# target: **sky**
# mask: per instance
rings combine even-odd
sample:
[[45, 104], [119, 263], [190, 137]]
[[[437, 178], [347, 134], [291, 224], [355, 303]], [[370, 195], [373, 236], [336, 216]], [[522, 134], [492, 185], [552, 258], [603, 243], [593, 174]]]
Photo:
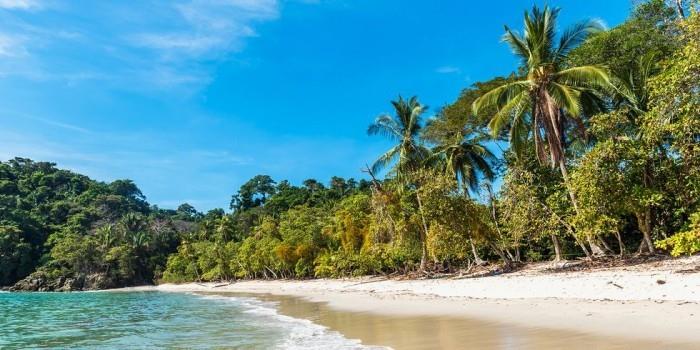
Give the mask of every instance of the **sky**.
[[[391, 111], [389, 101], [399, 96], [416, 96], [429, 107], [428, 118], [458, 97], [460, 91], [477, 81], [508, 74], [517, 68], [517, 62], [500, 39], [505, 25], [521, 30], [523, 12], [534, 4], [531, 0], [476, 1], [352, 0], [194, 0], [158, 1], [0, 0], [0, 161], [18, 157], [55, 162], [60, 167], [82, 173], [100, 181], [134, 179], [151, 204], [171, 209], [186, 201], [201, 211], [228, 206], [232, 194], [248, 179], [257, 174], [268, 174], [278, 181], [287, 179], [297, 184], [310, 177], [326, 182], [333, 176], [363, 178], [361, 169], [389, 148], [388, 141], [366, 135], [366, 129], [376, 116]], [[561, 8], [561, 26], [596, 17], [611, 27], [625, 20], [632, 5], [629, 0], [561, 0], [548, 3]]]

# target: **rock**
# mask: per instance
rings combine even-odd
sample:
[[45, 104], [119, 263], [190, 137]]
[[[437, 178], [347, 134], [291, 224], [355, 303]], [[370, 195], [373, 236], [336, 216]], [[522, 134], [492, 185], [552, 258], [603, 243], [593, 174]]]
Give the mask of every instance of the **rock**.
[[44, 271], [37, 271], [29, 276], [19, 281], [7, 290], [14, 291], [33, 291], [50, 292], [48, 291], [65, 292], [87, 290], [99, 290], [120, 287], [121, 285], [117, 283], [113, 278], [104, 273], [96, 273], [87, 275], [81, 274], [74, 276], [60, 276], [56, 278], [50, 278]]
[[40, 276], [33, 274], [24, 279], [17, 282], [17, 283], [8, 289], [11, 291], [43, 291], [47, 288], [46, 284], [46, 280], [44, 276]]
[[113, 288], [117, 287], [116, 283], [110, 278], [105, 274], [92, 274], [86, 276], [82, 288], [84, 290], [99, 290]]

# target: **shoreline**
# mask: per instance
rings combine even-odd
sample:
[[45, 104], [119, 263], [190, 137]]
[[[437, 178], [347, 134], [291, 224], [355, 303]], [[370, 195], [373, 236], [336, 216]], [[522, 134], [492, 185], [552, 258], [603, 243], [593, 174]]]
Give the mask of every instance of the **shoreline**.
[[700, 342], [697, 325], [700, 320], [700, 256], [645, 263], [631, 266], [596, 269], [592, 271], [548, 272], [542, 263], [516, 272], [488, 277], [421, 280], [395, 280], [378, 277], [335, 280], [295, 280], [243, 281], [230, 284], [212, 283], [165, 284], [157, 286], [124, 288], [111, 291], [156, 291], [175, 292], [240, 293], [298, 297], [311, 302], [324, 303], [334, 310], [395, 316], [411, 316], [465, 318], [509, 324], [520, 327], [532, 327], [575, 332], [604, 337], [622, 337], [630, 340], [672, 342], [676, 344]]

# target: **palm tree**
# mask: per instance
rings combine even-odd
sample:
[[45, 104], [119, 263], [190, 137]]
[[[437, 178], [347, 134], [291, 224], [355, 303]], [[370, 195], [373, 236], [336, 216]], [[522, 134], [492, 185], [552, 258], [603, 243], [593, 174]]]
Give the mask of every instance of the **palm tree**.
[[374, 123], [369, 126], [368, 135], [380, 135], [398, 143], [382, 155], [373, 163], [372, 170], [375, 174], [395, 162], [395, 166], [392, 171], [399, 180], [404, 180], [407, 175], [421, 167], [423, 163], [431, 154], [430, 150], [422, 145], [418, 139], [422, 127], [421, 118], [427, 107], [420, 104], [415, 96], [405, 101], [400, 95], [399, 99], [391, 102], [395, 110], [395, 115], [384, 114], [377, 117]]
[[[406, 101], [401, 96], [396, 100], [391, 102], [395, 110], [395, 116], [386, 114], [378, 116], [368, 129], [368, 134], [384, 136], [397, 143], [377, 159], [372, 166], [371, 172], [376, 173], [392, 164], [396, 164], [391, 171], [398, 181], [402, 184], [416, 188], [420, 185], [412, 180], [412, 175], [425, 164], [426, 160], [430, 158], [431, 153], [429, 149], [422, 145], [418, 139], [422, 128], [421, 117], [428, 107], [420, 104], [415, 96]], [[422, 201], [416, 190], [416, 198], [421, 216], [423, 229], [420, 236], [422, 249], [420, 268], [424, 272], [427, 262], [427, 241], [428, 227], [423, 210]]]
[[[457, 187], [460, 187], [466, 197], [469, 197], [470, 190], [475, 193], [479, 191], [479, 183], [481, 178], [492, 181], [495, 176], [491, 165], [495, 162], [496, 158], [494, 154], [487, 148], [481, 144], [483, 136], [470, 131], [462, 131], [454, 135], [452, 142], [448, 142], [437, 146], [434, 150], [434, 156], [439, 157], [438, 167], [447, 174], [454, 178]], [[473, 256], [477, 264], [481, 265], [485, 263], [478, 255], [476, 248], [474, 244], [474, 239], [470, 236], [470, 244]], [[461, 135], [464, 132], [466, 136]]]
[[[594, 66], [565, 67], [565, 59], [570, 51], [588, 38], [590, 34], [602, 31], [602, 25], [596, 21], [586, 21], [576, 24], [564, 31], [557, 42], [556, 25], [559, 10], [546, 7], [542, 10], [534, 6], [530, 13], [525, 12], [524, 19], [525, 30], [522, 36], [507, 27], [504, 40], [521, 59], [526, 75], [523, 79], [509, 82], [485, 94], [473, 103], [474, 114], [494, 105], [498, 111], [491, 119], [489, 126], [494, 137], [507, 125], [510, 124], [510, 139], [511, 145], [516, 154], [521, 153], [530, 134], [534, 140], [535, 152], [542, 163], [546, 161], [548, 150], [551, 167], [558, 166], [568, 190], [571, 201], [575, 211], [579, 211], [575, 195], [569, 185], [569, 178], [566, 163], [566, 133], [569, 125], [578, 126], [580, 131], [585, 127], [582, 119], [588, 104], [602, 91], [613, 88], [609, 76], [604, 67]], [[604, 253], [589, 236], [589, 243], [596, 254]]]
[[434, 150], [435, 154], [441, 155], [445, 172], [454, 177], [455, 181], [462, 189], [468, 197], [469, 191], [476, 192], [479, 190], [479, 181], [481, 178], [492, 181], [495, 175], [492, 166], [496, 159], [495, 155], [487, 148], [481, 144], [482, 137], [470, 135], [464, 136], [460, 133], [455, 135], [453, 142], [438, 145]]

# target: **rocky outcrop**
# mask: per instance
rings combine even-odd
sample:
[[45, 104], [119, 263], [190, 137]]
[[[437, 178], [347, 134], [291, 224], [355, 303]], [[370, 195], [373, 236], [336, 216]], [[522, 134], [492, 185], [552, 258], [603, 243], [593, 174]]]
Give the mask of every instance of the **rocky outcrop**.
[[39, 291], [43, 292], [48, 291], [64, 292], [73, 291], [97, 290], [121, 287], [115, 281], [105, 274], [83, 274], [73, 277], [69, 277], [61, 276], [56, 278], [52, 278], [42, 271], [38, 271], [19, 281], [8, 290], [13, 291]]

